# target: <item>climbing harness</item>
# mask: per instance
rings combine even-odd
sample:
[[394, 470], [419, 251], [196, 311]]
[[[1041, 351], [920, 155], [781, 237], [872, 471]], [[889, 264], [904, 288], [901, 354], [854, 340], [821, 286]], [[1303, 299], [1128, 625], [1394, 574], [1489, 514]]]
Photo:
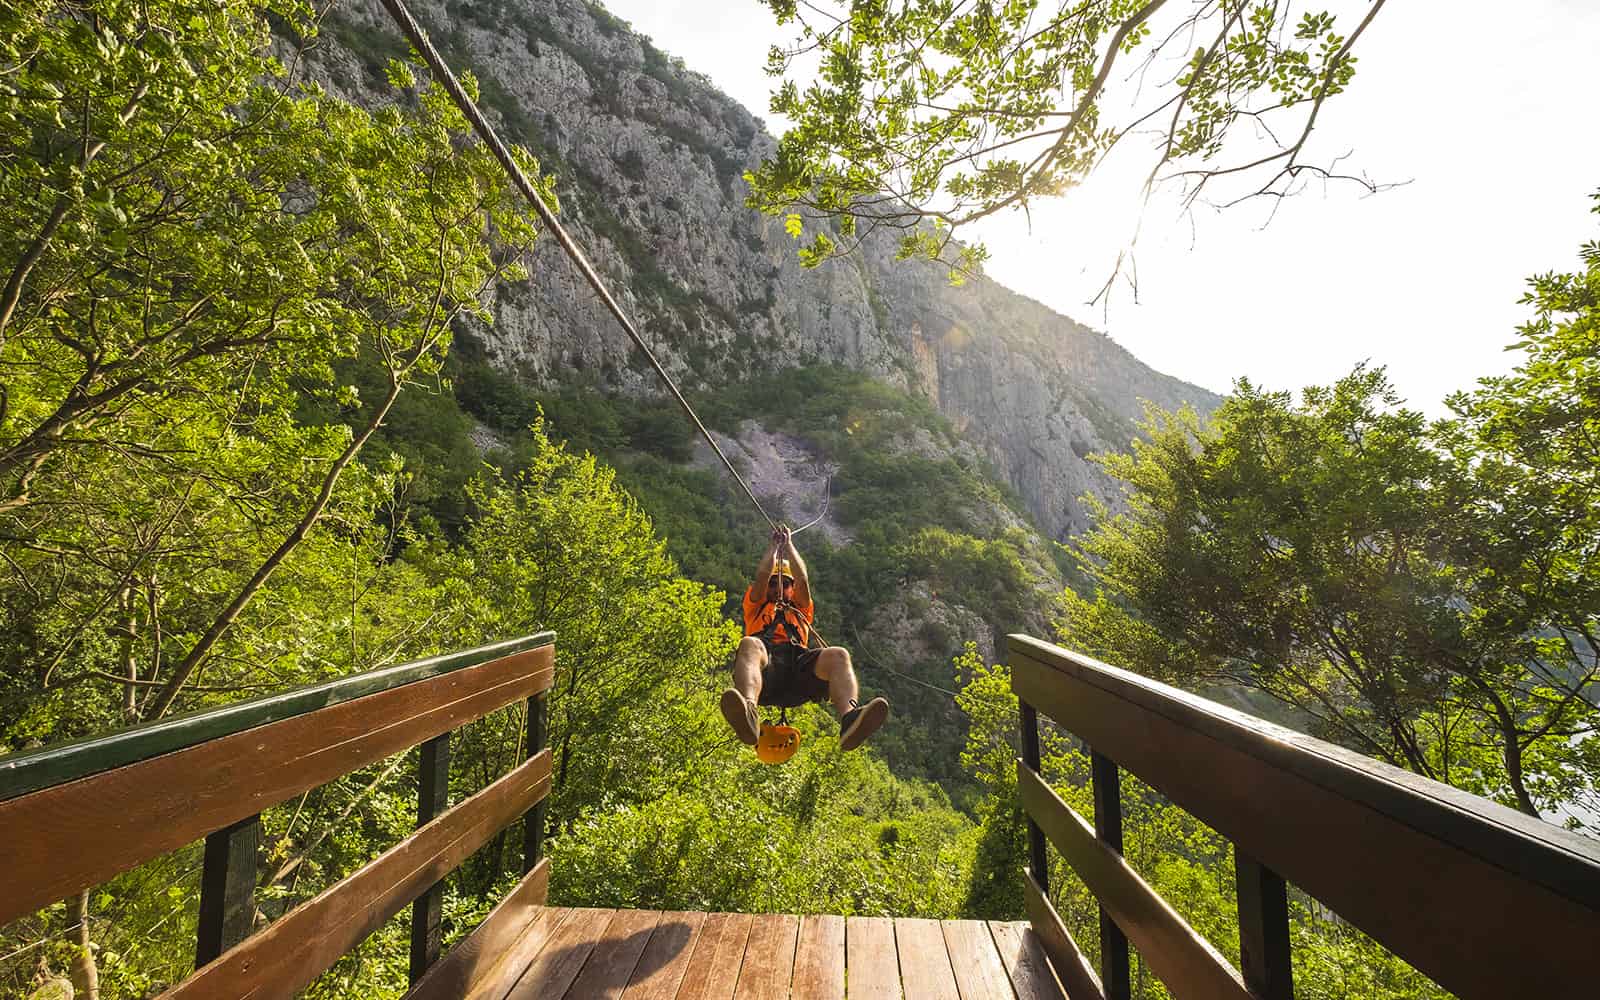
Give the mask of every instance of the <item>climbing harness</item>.
[[[780, 600], [763, 604], [758, 611], [758, 615], [769, 605], [774, 607], [773, 616], [757, 635], [767, 647], [781, 645], [775, 638], [777, 628], [781, 625], [784, 629], [785, 638], [781, 644], [797, 645], [809, 649], [811, 631], [797, 607], [788, 601]], [[798, 619], [789, 619], [786, 613], [792, 609], [795, 613]], [[799, 637], [804, 634], [804, 641]]]
[[[803, 650], [811, 648], [811, 639], [815, 632], [804, 622], [804, 616], [792, 602], [781, 600], [764, 602], [761, 611], [770, 605], [774, 607], [773, 615], [757, 636], [769, 650], [782, 646], [795, 646]], [[789, 760], [797, 750], [803, 734], [788, 723], [786, 706], [780, 707], [777, 725], [762, 720], [755, 749], [758, 759], [767, 764], [780, 764]], [[785, 638], [782, 642], [776, 641], [776, 629], [780, 624], [784, 626]], [[795, 619], [787, 617], [790, 610], [795, 612]], [[803, 641], [799, 638], [802, 633], [806, 636]]]

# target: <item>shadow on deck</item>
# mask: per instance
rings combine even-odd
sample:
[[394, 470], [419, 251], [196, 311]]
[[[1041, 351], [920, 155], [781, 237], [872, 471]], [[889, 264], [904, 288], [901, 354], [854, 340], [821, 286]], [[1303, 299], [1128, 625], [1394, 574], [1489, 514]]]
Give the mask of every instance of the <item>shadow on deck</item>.
[[[487, 974], [479, 974], [468, 995], [478, 1000], [510, 998], [661, 1000], [777, 1000], [841, 1000], [1006, 1000], [1065, 997], [1046, 959], [1038, 939], [1026, 922], [944, 921], [924, 919], [552, 908], [541, 908]], [[423, 982], [412, 997], [444, 996]]]

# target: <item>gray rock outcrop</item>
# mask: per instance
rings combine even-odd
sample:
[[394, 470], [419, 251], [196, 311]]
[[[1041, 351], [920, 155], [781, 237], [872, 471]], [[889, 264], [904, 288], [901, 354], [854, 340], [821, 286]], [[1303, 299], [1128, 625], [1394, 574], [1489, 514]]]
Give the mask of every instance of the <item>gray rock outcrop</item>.
[[[860, 254], [813, 270], [802, 269], [782, 222], [746, 209], [743, 175], [775, 146], [757, 118], [597, 6], [577, 0], [418, 0], [412, 7], [454, 66], [471, 68], [482, 82], [482, 102], [506, 137], [533, 150], [556, 180], [564, 220], [674, 376], [687, 384], [716, 385], [749, 372], [819, 362], [847, 365], [928, 397], [1026, 503], [1042, 530], [1058, 540], [1086, 525], [1077, 498], [1087, 492], [1106, 496], [1112, 485], [1085, 456], [1127, 446], [1144, 399], [1170, 409], [1186, 401], [1205, 411], [1217, 404], [1214, 394], [1151, 370], [1105, 336], [984, 278], [953, 288], [940, 266], [894, 260], [891, 240], [871, 240]], [[493, 327], [477, 331], [495, 357], [538, 380], [558, 382], [580, 374], [627, 392], [658, 392], [651, 373], [551, 239], [537, 247], [531, 280], [498, 290]], [[371, 102], [386, 59], [405, 50], [380, 7], [368, 0], [338, 9], [329, 27], [338, 42], [319, 56], [317, 71], [335, 91]]]

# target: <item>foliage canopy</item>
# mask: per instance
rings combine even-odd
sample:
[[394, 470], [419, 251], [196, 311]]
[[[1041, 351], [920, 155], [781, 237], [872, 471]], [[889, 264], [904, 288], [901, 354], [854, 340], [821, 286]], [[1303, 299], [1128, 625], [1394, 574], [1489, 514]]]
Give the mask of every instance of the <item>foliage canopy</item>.
[[774, 155], [749, 175], [752, 207], [782, 215], [808, 266], [849, 251], [880, 227], [899, 232], [899, 256], [944, 260], [956, 275], [980, 266], [983, 247], [953, 242], [961, 228], [990, 215], [1063, 193], [1080, 182], [1116, 147], [1134, 136], [1149, 137], [1147, 191], [1168, 180], [1182, 186], [1189, 204], [1215, 184], [1229, 201], [1292, 193], [1308, 179], [1340, 177], [1336, 165], [1311, 162], [1304, 149], [1325, 101], [1347, 88], [1355, 72], [1354, 45], [1384, 4], [1370, 3], [1352, 29], [1329, 12], [1293, 3], [1127, 0], [980, 2], [949, 0], [820, 4], [763, 0], [781, 24], [797, 27], [796, 42], [770, 52], [768, 73], [782, 79], [770, 106], [793, 121]]

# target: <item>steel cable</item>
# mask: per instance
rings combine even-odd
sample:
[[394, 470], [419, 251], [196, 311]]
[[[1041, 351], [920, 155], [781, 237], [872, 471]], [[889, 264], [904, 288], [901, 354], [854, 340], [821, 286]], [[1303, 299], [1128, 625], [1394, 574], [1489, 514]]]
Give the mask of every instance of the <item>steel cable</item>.
[[748, 484], [735, 468], [605, 285], [586, 257], [539, 195], [509, 151], [463, 88], [401, 0], [381, 0], [382, 4], [429, 67], [435, 78], [446, 90], [500, 163], [518, 189], [530, 203], [584, 277], [633, 342], [645, 355], [684, 411], [769, 525], [775, 529], [778, 525], [764, 509]]

